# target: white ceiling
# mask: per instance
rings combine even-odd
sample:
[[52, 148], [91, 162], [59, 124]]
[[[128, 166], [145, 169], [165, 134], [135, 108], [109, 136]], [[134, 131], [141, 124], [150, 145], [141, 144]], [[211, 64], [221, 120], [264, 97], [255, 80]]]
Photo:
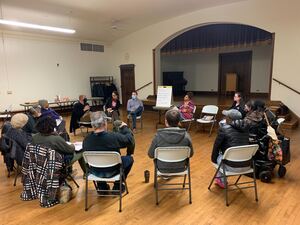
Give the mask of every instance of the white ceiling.
[[[101, 41], [106, 42], [110, 42], [127, 35], [142, 28], [155, 23], [184, 14], [201, 9], [239, 1], [242, 0], [0, 0], [1, 5], [0, 18], [44, 25], [69, 28], [75, 29], [76, 33], [72, 37], [89, 40]], [[4, 29], [22, 31], [30, 31], [27, 29], [16, 28], [0, 25], [0, 28]], [[45, 32], [37, 31], [44, 34]]]

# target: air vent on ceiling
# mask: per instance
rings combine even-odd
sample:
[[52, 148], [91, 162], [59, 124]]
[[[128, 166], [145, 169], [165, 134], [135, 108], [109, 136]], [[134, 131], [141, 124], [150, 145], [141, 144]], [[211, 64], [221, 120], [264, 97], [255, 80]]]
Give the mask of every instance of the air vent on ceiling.
[[104, 45], [91, 44], [87, 43], [80, 43], [81, 52], [82, 51], [89, 51], [100, 52], [104, 52]]

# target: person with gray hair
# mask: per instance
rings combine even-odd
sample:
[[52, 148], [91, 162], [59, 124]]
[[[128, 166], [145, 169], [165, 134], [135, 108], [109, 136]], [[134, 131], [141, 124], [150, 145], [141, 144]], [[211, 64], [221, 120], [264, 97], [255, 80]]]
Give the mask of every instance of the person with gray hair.
[[[134, 137], [131, 131], [128, 127], [126, 123], [122, 122], [119, 128], [119, 132], [111, 132], [107, 131], [107, 118], [105, 113], [99, 111], [91, 113], [91, 124], [94, 128], [94, 132], [90, 133], [83, 141], [83, 151], [115, 151], [120, 153], [120, 148], [125, 148], [134, 145]], [[109, 168], [90, 168], [92, 173], [98, 176], [109, 178], [119, 173], [119, 166], [114, 166]], [[125, 156], [121, 156], [125, 177], [126, 179], [132, 167], [134, 161], [130, 152]], [[96, 186], [96, 190], [109, 190], [110, 186], [105, 182], [98, 182]], [[119, 190], [120, 186], [121, 185], [117, 182], [114, 183], [113, 190]], [[122, 191], [126, 190], [122, 183]], [[102, 194], [107, 194], [107, 192], [99, 192]]]

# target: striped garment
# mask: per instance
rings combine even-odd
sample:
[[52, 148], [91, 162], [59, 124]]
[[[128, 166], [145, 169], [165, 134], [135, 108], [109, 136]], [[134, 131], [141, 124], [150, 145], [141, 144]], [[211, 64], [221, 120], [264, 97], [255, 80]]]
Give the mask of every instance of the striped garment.
[[35, 145], [29, 144], [26, 148], [22, 165], [22, 171], [23, 191], [20, 196], [21, 200], [27, 201], [39, 198], [41, 208], [42, 207], [52, 207], [58, 203], [57, 196], [59, 189], [59, 182], [60, 174], [62, 167], [63, 163], [63, 159], [62, 155], [52, 149], [43, 147], [39, 145]]

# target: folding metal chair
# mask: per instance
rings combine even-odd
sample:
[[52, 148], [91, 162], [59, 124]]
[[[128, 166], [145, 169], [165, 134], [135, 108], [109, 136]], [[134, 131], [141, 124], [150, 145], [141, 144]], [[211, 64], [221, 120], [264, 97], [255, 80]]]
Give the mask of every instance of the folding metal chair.
[[[220, 165], [213, 164], [216, 169], [217, 169], [212, 179], [208, 188], [210, 190], [212, 184], [215, 178], [224, 178], [225, 182], [225, 200], [226, 206], [229, 206], [228, 201], [228, 191], [245, 189], [250, 188], [254, 188], [255, 192], [255, 200], [258, 201], [257, 188], [255, 170], [255, 164], [253, 158], [259, 146], [256, 144], [252, 145], [249, 145], [233, 147], [228, 148], [225, 152], [222, 159]], [[253, 174], [253, 181], [247, 182], [243, 182], [239, 183], [241, 176], [248, 174]], [[234, 184], [228, 184], [227, 178], [231, 176], [239, 176]], [[227, 166], [241, 169], [242, 168], [246, 168], [240, 172], [231, 172]], [[253, 184], [253, 186], [246, 185], [248, 186], [241, 187], [238, 185], [244, 185], [247, 184]], [[230, 189], [228, 188], [235, 185], [235, 188]], [[219, 171], [222, 175], [217, 177]]]
[[[204, 124], [211, 124], [211, 126], [209, 136], [211, 136], [212, 130], [216, 121], [216, 116], [218, 112], [218, 106], [212, 105], [205, 105], [202, 110], [200, 118], [200, 119], [195, 120], [199, 123], [202, 124], [204, 129]], [[210, 116], [213, 118], [208, 118], [208, 116]]]
[[[109, 193], [118, 193], [119, 197], [119, 212], [123, 211], [122, 210], [122, 198], [129, 193], [126, 181], [122, 163], [121, 156], [118, 152], [104, 151], [86, 151], [82, 154], [87, 164], [86, 169], [86, 179], [85, 202], [85, 211], [89, 210], [88, 209], [88, 181], [93, 181], [96, 188], [97, 187], [96, 182], [101, 181], [111, 183], [113, 183], [119, 180], [120, 186], [119, 190], [102, 190], [97, 188], [96, 190], [99, 191], [108, 193], [107, 195], [99, 194], [99, 196], [117, 196]], [[120, 172], [116, 175], [110, 178], [99, 177], [95, 175], [91, 172], [90, 167], [97, 168], [107, 168], [112, 167], [117, 165], [121, 166], [119, 168]], [[125, 184], [125, 189], [126, 193], [122, 195], [122, 185], [123, 181]]]
[[194, 117], [196, 110], [196, 106], [194, 106], [193, 113], [193, 118], [189, 119], [182, 120], [181, 123], [189, 123], [187, 130], [188, 132], [190, 129], [190, 127], [192, 123], [195, 119]]
[[[159, 147], [155, 149], [154, 162], [155, 167], [154, 170], [154, 184], [156, 196], [156, 205], [159, 205], [158, 191], [165, 190], [189, 190], [189, 203], [192, 204], [191, 185], [190, 164], [189, 160], [190, 156], [190, 148], [186, 146], [182, 146], [176, 147], [178, 146], [174, 147]], [[158, 161], [171, 164], [173, 163], [182, 162], [186, 162], [186, 165], [184, 171], [180, 172], [169, 173], [161, 172], [158, 167], [157, 164]], [[183, 183], [169, 183], [159, 184], [158, 179], [158, 177], [184, 177]], [[176, 188], [159, 188], [163, 186], [177, 186]], [[186, 182], [186, 178], [188, 175], [188, 182]], [[181, 187], [177, 187], [179, 186], [183, 186]], [[188, 187], [185, 186], [188, 185]]]

